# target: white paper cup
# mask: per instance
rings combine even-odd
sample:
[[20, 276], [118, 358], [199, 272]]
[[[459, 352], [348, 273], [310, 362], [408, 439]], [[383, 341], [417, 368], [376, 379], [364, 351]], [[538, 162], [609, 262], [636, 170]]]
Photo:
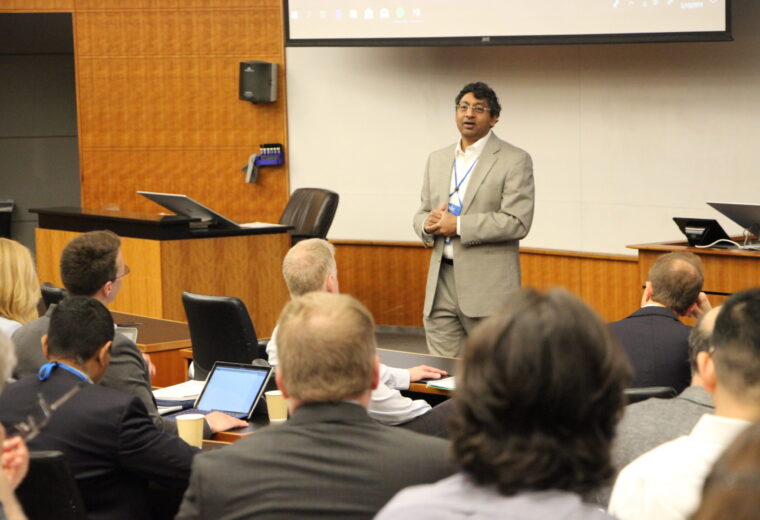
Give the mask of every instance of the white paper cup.
[[179, 437], [192, 446], [202, 447], [203, 435], [203, 424], [206, 418], [201, 414], [186, 414], [177, 416], [176, 419]]
[[282, 422], [287, 420], [288, 413], [286, 400], [280, 390], [273, 390], [265, 392], [265, 396], [267, 405], [269, 419], [270, 423]]

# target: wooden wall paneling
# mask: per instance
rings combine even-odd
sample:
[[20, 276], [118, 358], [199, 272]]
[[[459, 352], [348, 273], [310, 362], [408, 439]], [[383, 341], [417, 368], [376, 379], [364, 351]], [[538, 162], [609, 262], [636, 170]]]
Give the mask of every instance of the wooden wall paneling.
[[180, 351], [175, 349], [149, 353], [150, 358], [156, 368], [156, 373], [151, 382], [153, 386], [158, 387], [170, 386], [187, 380], [187, 374], [188, 362], [180, 355]]
[[258, 337], [270, 337], [280, 312], [288, 299], [287, 289], [281, 274], [281, 262], [290, 244], [290, 234], [275, 234], [171, 241], [161, 242], [163, 265], [168, 267], [163, 272], [164, 318], [179, 321], [186, 321], [180, 293], [186, 290], [202, 294], [238, 297], [244, 301], [252, 318]]
[[125, 237], [121, 237], [121, 250], [124, 262], [130, 267], [130, 273], [122, 279], [122, 287], [117, 297], [110, 306], [111, 310], [153, 317], [161, 317], [164, 313], [164, 309], [161, 296], [163, 291], [160, 241]]
[[[258, 183], [249, 184], [243, 183], [244, 173], [239, 170], [246, 161], [250, 148], [207, 150], [93, 150], [81, 158], [82, 168], [100, 171], [101, 175], [84, 179], [82, 185], [83, 201], [86, 193], [90, 201], [97, 197], [98, 202], [89, 202], [90, 207], [157, 213], [166, 210], [136, 194], [137, 190], [153, 191], [185, 194], [231, 219], [241, 223], [250, 221], [277, 222], [286, 202], [286, 196], [269, 196], [274, 192], [287, 193], [287, 174], [284, 168], [261, 168]], [[192, 184], [178, 177], [180, 170], [193, 177]], [[117, 185], [114, 179], [121, 179]]]
[[60, 275], [60, 260], [61, 252], [69, 241], [81, 233], [37, 228], [35, 231], [35, 240], [36, 262], [39, 279], [41, 283], [48, 282], [52, 283], [58, 287], [63, 287], [62, 281]]
[[0, 12], [69, 12], [75, 9], [76, 0], [0, 0]]
[[[422, 312], [430, 249], [411, 243], [381, 243], [350, 241], [336, 241], [336, 254], [341, 290], [358, 298], [369, 308], [378, 324], [412, 326], [422, 326]], [[607, 321], [622, 318], [638, 307], [640, 299], [636, 258], [622, 256], [589, 254], [546, 250], [526, 249], [521, 251], [522, 285], [538, 288], [562, 287], [572, 292], [591, 306]]]
[[[75, 16], [80, 150], [83, 206], [142, 211], [157, 211], [158, 207], [134, 194], [137, 189], [186, 193], [237, 221], [276, 221], [288, 198], [287, 168], [262, 168], [259, 183], [246, 186], [241, 168], [262, 142], [281, 142], [287, 150], [284, 59], [281, 2], [267, 1], [131, 2], [80, 0]], [[238, 63], [251, 58], [280, 63], [279, 102], [255, 105], [238, 99]]]
[[637, 309], [640, 305], [642, 291], [638, 275], [638, 264], [635, 257], [628, 258], [621, 257], [617, 258], [584, 258], [581, 265], [581, 275], [582, 283], [580, 297], [600, 314], [605, 321], [614, 321], [624, 318]]
[[581, 265], [582, 259], [570, 256], [566, 256], [535, 250], [521, 250], [520, 256], [523, 287], [533, 287], [539, 289], [545, 289], [556, 286], [565, 288], [580, 297], [581, 291]]
[[431, 250], [415, 245], [396, 245], [364, 244], [353, 242], [336, 242], [336, 259], [338, 267], [341, 291], [352, 295], [364, 303], [373, 314], [376, 323], [386, 325], [411, 326], [422, 326], [422, 314], [428, 266]]
[[235, 9], [253, 9], [276, 8], [281, 9], [281, 0], [76, 0], [77, 9], [84, 10], [109, 10], [113, 11], [136, 10], [173, 10], [177, 11], [190, 10]]
[[[162, 288], [159, 241], [121, 237], [121, 250], [125, 262], [130, 268], [130, 273], [122, 279], [122, 285], [116, 300], [110, 304], [111, 310], [147, 316], [161, 317], [163, 313], [161, 296]], [[36, 258], [40, 282], [50, 282], [59, 287], [64, 287], [60, 275], [60, 260], [62, 251], [71, 240], [82, 233], [76, 232], [36, 228]]]

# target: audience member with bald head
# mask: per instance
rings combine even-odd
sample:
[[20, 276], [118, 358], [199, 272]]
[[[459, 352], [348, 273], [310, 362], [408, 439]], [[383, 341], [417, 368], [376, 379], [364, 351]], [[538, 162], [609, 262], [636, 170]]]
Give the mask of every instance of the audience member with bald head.
[[644, 454], [622, 470], [615, 484], [610, 502], [610, 511], [622, 520], [648, 518], [686, 519], [697, 507], [703, 482], [712, 465], [726, 447], [752, 422], [760, 418], [760, 288], [733, 294], [718, 311], [710, 343], [710, 349], [697, 355], [698, 370], [702, 385], [712, 396], [716, 414], [703, 414], [689, 434], [666, 443]]
[[691, 253], [678, 252], [661, 255], [650, 268], [641, 303], [641, 308], [624, 319], [610, 324], [611, 331], [620, 341], [634, 368], [633, 387], [663, 386], [673, 387], [678, 394], [689, 386], [691, 378], [688, 361], [688, 340], [690, 328], [679, 321], [680, 316], [698, 317], [711, 307], [702, 290], [704, 278], [700, 258]]
[[277, 385], [286, 397], [291, 417], [285, 424], [265, 428], [227, 448], [199, 456], [193, 466], [190, 487], [185, 496], [177, 519], [272, 518], [371, 518], [394, 493], [405, 486], [434, 481], [453, 472], [447, 461], [446, 441], [380, 424], [369, 417], [366, 408], [379, 378], [379, 367], [375, 351], [374, 320], [362, 303], [350, 297], [321, 291], [295, 298], [284, 308], [278, 324], [280, 360], [276, 370]]
[[[613, 463], [618, 471], [646, 452], [666, 442], [688, 434], [703, 415], [714, 411], [712, 396], [703, 386], [697, 363], [701, 353], [707, 353], [711, 348], [710, 343], [713, 329], [720, 307], [716, 307], [708, 311], [699, 318], [689, 337], [689, 358], [692, 378], [691, 385], [673, 399], [652, 398], [626, 406], [623, 418], [618, 426], [617, 434], [613, 447]], [[606, 507], [610, 498], [611, 486], [605, 486], [594, 497], [594, 501]]]

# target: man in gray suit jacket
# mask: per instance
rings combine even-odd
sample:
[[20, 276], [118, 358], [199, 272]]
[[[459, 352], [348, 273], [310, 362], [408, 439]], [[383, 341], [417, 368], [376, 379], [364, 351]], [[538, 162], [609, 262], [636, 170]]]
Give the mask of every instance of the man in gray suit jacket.
[[363, 305], [350, 296], [314, 291], [291, 300], [284, 309], [278, 324], [278, 363], [275, 382], [287, 399], [291, 418], [284, 425], [271, 425], [224, 449], [201, 454], [194, 461], [190, 484], [176, 519], [287, 518], [327, 518], [370, 519], [398, 490], [411, 485], [433, 482], [453, 473], [454, 469], [447, 461], [447, 443], [441, 439], [379, 424], [366, 414], [371, 392], [378, 382], [379, 372], [372, 317]]
[[467, 335], [480, 319], [491, 314], [520, 284], [519, 240], [526, 236], [531, 226], [534, 206], [534, 189], [532, 160], [528, 153], [496, 137], [490, 130], [499, 120], [500, 106], [495, 93], [488, 85], [479, 82], [466, 85], [456, 98], [456, 125], [462, 137], [458, 143], [432, 153], [429, 157], [421, 194], [421, 204], [414, 218], [414, 229], [426, 246], [433, 246], [427, 282], [424, 309], [424, 321], [429, 349], [433, 354], [453, 356], [458, 355]]

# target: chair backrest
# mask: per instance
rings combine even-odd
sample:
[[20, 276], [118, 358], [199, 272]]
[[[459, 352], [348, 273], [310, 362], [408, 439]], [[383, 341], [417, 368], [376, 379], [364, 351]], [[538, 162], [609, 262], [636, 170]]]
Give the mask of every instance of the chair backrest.
[[53, 304], [58, 304], [65, 297], [67, 293], [65, 289], [57, 287], [49, 282], [44, 282], [41, 286], [42, 299], [43, 299], [46, 309]]
[[628, 400], [628, 404], [639, 402], [653, 397], [666, 399], [675, 397], [677, 394], [675, 388], [664, 386], [658, 386], [654, 387], [648, 387], [628, 388], [623, 391]]
[[59, 451], [31, 451], [29, 459], [29, 472], [17, 489], [16, 494], [28, 520], [46, 520], [54, 518], [58, 520], [85, 520], [87, 516], [79, 490], [65, 455]]
[[243, 363], [249, 364], [255, 359], [262, 356], [259, 351], [255, 329], [245, 305], [238, 297], [207, 296], [184, 291], [182, 298], [188, 322], [192, 344], [194, 368], [194, 380], [204, 380], [216, 361]]
[[336, 212], [340, 196], [335, 192], [330, 190], [317, 188], [299, 188], [293, 192], [280, 218], [279, 223], [294, 226], [292, 233], [294, 243], [307, 238], [326, 238]]

